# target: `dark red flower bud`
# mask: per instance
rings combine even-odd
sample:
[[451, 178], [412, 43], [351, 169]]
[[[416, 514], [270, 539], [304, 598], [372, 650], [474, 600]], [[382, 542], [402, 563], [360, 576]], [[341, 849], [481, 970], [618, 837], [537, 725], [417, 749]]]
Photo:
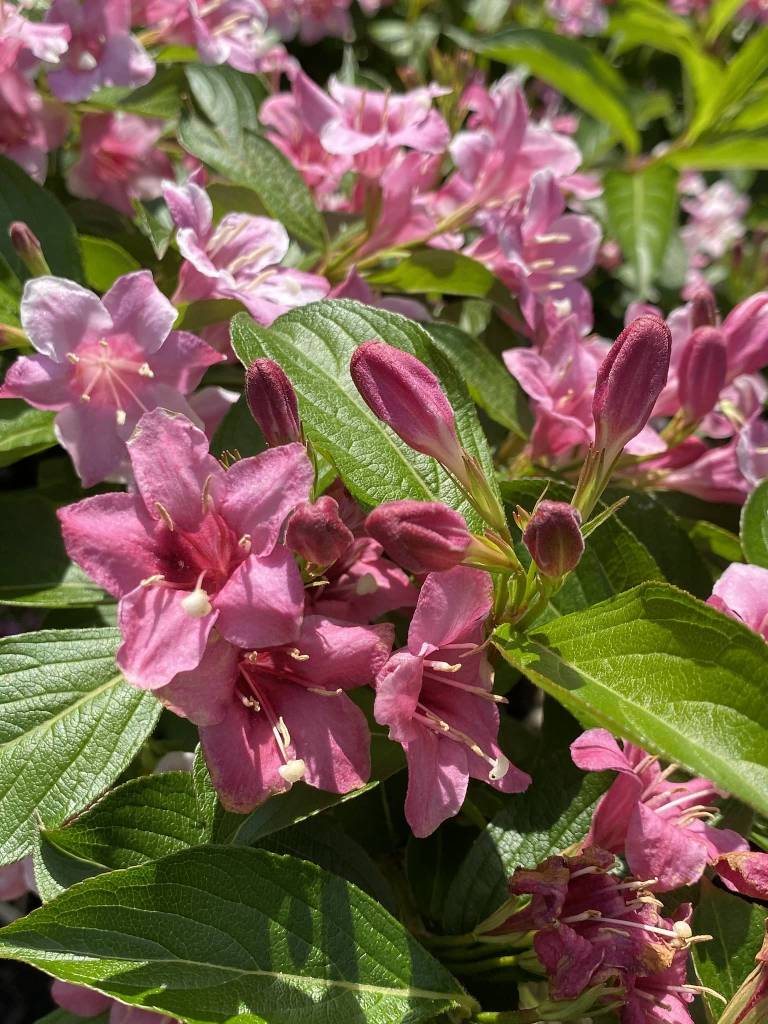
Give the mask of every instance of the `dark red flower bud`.
[[572, 570], [578, 565], [585, 547], [580, 528], [582, 519], [580, 512], [571, 505], [563, 502], [543, 500], [536, 507], [523, 533], [523, 540], [541, 574], [548, 577], [559, 577]]
[[377, 340], [371, 340], [360, 345], [353, 354], [350, 366], [351, 376], [362, 397], [378, 418], [387, 424], [412, 448], [433, 457], [460, 477], [464, 474], [462, 450], [456, 432], [454, 412], [435, 375], [416, 357]]
[[50, 269], [45, 259], [40, 241], [25, 222], [17, 221], [10, 224], [8, 231], [11, 243], [19, 258], [31, 275], [36, 276], [50, 275]]
[[296, 507], [288, 521], [285, 540], [286, 545], [300, 554], [308, 563], [325, 568], [341, 557], [354, 542], [354, 536], [341, 519], [337, 502], [329, 496], [321, 496], [315, 503], [305, 502]]
[[368, 515], [365, 525], [366, 532], [383, 546], [388, 555], [396, 562], [411, 572], [422, 573], [447, 570], [462, 562], [471, 544], [472, 537], [461, 514], [440, 503], [401, 500], [381, 505]]
[[261, 358], [254, 361], [246, 372], [245, 394], [248, 406], [252, 415], [270, 446], [277, 446], [303, 440], [296, 394], [287, 376], [279, 364], [268, 358]]
[[728, 358], [726, 339], [721, 329], [705, 326], [696, 329], [685, 343], [678, 368], [678, 399], [687, 419], [692, 422], [697, 422], [713, 409], [725, 384]]
[[606, 450], [606, 463], [612, 462], [628, 442], [645, 427], [658, 397], [666, 383], [669, 367], [671, 348], [671, 336], [667, 325], [656, 316], [643, 315], [632, 322], [621, 332], [598, 369], [596, 387], [593, 402], [593, 413], [595, 424], [595, 448]]
[[718, 311], [714, 296], [710, 289], [706, 287], [700, 287], [694, 294], [691, 300], [691, 324], [693, 329], [706, 326], [716, 326], [718, 322]]

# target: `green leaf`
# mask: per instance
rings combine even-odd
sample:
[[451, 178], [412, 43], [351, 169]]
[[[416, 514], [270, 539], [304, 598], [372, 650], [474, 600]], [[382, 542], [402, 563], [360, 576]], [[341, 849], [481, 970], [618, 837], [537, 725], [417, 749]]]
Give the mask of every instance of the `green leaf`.
[[57, 443], [53, 428], [54, 413], [32, 408], [20, 399], [3, 399], [0, 403], [0, 467], [10, 465], [28, 456], [52, 447]]
[[452, 365], [458, 376], [463, 379], [473, 400], [494, 420], [521, 438], [527, 438], [527, 433], [523, 425], [530, 423], [531, 417], [526, 398], [516, 381], [503, 364], [484, 344], [479, 338], [474, 338], [453, 325], [440, 323], [429, 323], [425, 325], [433, 344]]
[[432, 958], [392, 916], [361, 890], [307, 862], [259, 850], [206, 847], [182, 852], [152, 863], [88, 880], [0, 932], [0, 956], [24, 960], [70, 982], [89, 984], [128, 1003], [153, 1008], [198, 1024], [221, 1024], [234, 1020], [275, 1024], [325, 1024], [330, 1020], [393, 1024], [400, 1021], [416, 1024], [454, 1006], [474, 1010], [476, 1005], [444, 967]]
[[741, 515], [740, 534], [743, 551], [748, 561], [752, 564], [768, 569], [768, 480], [765, 480], [753, 491], [743, 508]]
[[[659, 580], [663, 578], [660, 568], [649, 552], [617, 515], [613, 515], [587, 537], [584, 555], [575, 570], [570, 574], [561, 590], [552, 598], [551, 604], [561, 614], [581, 610], [648, 580]], [[509, 505], [521, 505], [530, 512], [545, 490], [547, 499], [569, 502], [573, 495], [573, 488], [562, 483], [544, 479], [526, 478], [501, 483], [502, 498]], [[529, 557], [523, 545], [518, 543], [518, 552], [527, 564]], [[602, 511], [606, 506], [601, 504], [597, 511]]]
[[735, 106], [738, 114], [738, 104], [744, 98], [768, 67], [768, 29], [763, 29], [750, 35], [729, 61], [723, 73], [719, 74], [713, 89], [711, 84], [707, 102], [699, 107], [686, 134], [687, 140], [694, 141], [707, 129], [729, 120], [729, 114]]
[[585, 773], [574, 766], [567, 749], [542, 754], [529, 768], [534, 782], [524, 794], [514, 796], [500, 812], [496, 814], [473, 844], [456, 874], [445, 898], [444, 926], [448, 932], [461, 933], [470, 930], [499, 907], [507, 896], [507, 881], [517, 867], [532, 868], [548, 857], [561, 852], [584, 838], [589, 830], [594, 809], [614, 776], [608, 773]]
[[618, 241], [624, 255], [632, 268], [634, 289], [639, 298], [649, 298], [654, 280], [658, 275], [676, 218], [677, 210], [677, 174], [665, 165], [656, 165], [637, 172], [612, 171], [606, 174], [604, 181], [604, 195], [609, 229]]
[[204, 327], [228, 321], [235, 315], [244, 310], [242, 303], [233, 299], [211, 299], [193, 302], [186, 306], [177, 321], [176, 328], [195, 332]]
[[[0, 582], [0, 604], [46, 608], [89, 607], [112, 600], [104, 591], [86, 577], [84, 573], [70, 561], [65, 551], [54, 506], [50, 501], [30, 491], [0, 495], [0, 548], [4, 553], [2, 580]], [[20, 544], [19, 539], [24, 537], [34, 538], [34, 543]]]
[[366, 278], [373, 284], [393, 291], [418, 294], [431, 293], [481, 298], [485, 297], [498, 282], [492, 273], [481, 263], [463, 254], [448, 250], [429, 248], [423, 248], [398, 261], [391, 267], [377, 271]]
[[181, 104], [181, 89], [184, 81], [181, 67], [158, 67], [154, 76], [150, 82], [136, 89], [113, 87], [101, 89], [89, 98], [87, 102], [88, 108], [125, 111], [146, 117], [172, 120], [178, 116]]
[[0, 155], [0, 252], [20, 279], [25, 281], [30, 275], [17, 256], [10, 242], [8, 228], [13, 221], [21, 221], [27, 224], [39, 239], [47, 262], [53, 274], [83, 282], [83, 276], [80, 253], [74, 226], [66, 211], [53, 194], [36, 183], [14, 162]]
[[[57, 1009], [34, 1023], [37, 1024], [82, 1024], [83, 1020], [82, 1016], [72, 1014], [62, 1009]], [[109, 1013], [106, 1012], [94, 1017], [88, 1018], [90, 1024], [109, 1024]]]
[[625, 98], [626, 86], [622, 78], [605, 58], [585, 42], [560, 36], [540, 29], [513, 28], [485, 39], [472, 38], [464, 33], [452, 31], [448, 33], [461, 46], [475, 51], [491, 59], [515, 66], [525, 65], [533, 75], [553, 86], [578, 107], [609, 125], [630, 153], [637, 153], [640, 148], [640, 140]]
[[266, 444], [259, 428], [254, 421], [249, 409], [244, 394], [231, 406], [218, 428], [212, 441], [211, 450], [217, 457], [226, 452], [237, 453], [244, 458], [256, 455], [265, 450]]
[[106, 292], [118, 277], [141, 269], [140, 263], [120, 246], [108, 239], [85, 235], [80, 237], [80, 244], [86, 283], [98, 292]]
[[190, 64], [185, 67], [185, 74], [194, 99], [209, 122], [232, 144], [236, 144], [245, 130], [258, 131], [258, 110], [267, 93], [257, 77], [245, 74], [227, 65], [211, 66], [199, 64]]
[[187, 116], [181, 123], [180, 140], [185, 149], [229, 179], [231, 183], [253, 189], [269, 215], [280, 221], [288, 232], [317, 249], [324, 249], [327, 243], [325, 224], [315, 206], [310, 191], [299, 173], [285, 156], [265, 138], [247, 131], [234, 143], [200, 118]]
[[283, 367], [297, 392], [303, 424], [312, 443], [334, 465], [354, 495], [369, 506], [396, 499], [440, 500], [461, 511], [474, 526], [479, 519], [450, 477], [432, 458], [413, 451], [371, 412], [358, 393], [349, 374], [349, 362], [356, 345], [376, 337], [419, 358], [436, 372], [456, 413], [457, 428], [464, 447], [479, 459], [490, 477], [494, 476], [490, 454], [472, 402], [448, 363], [431, 347], [429, 334], [420, 325], [401, 316], [346, 300], [312, 303], [281, 316], [270, 328], [261, 327], [242, 314], [232, 321], [233, 348], [246, 367], [257, 357], [271, 357]]
[[731, 170], [739, 168], [763, 170], [768, 162], [768, 138], [763, 134], [754, 134], [745, 133], [719, 136], [679, 150], [672, 149], [660, 158], [667, 164], [680, 169], [692, 168], [703, 171], [712, 170]]
[[[692, 924], [696, 934], [707, 934], [713, 936], [711, 941], [696, 944], [692, 949], [694, 970], [701, 984], [730, 1000], [755, 966], [755, 957], [761, 947], [765, 931], [766, 909], [713, 885], [703, 878]], [[718, 1021], [723, 1008], [721, 1003], [705, 992], [703, 997], [713, 1021]]]
[[709, 9], [705, 37], [708, 43], [713, 42], [733, 18], [737, 15], [744, 5], [742, 0], [714, 0]]
[[118, 630], [108, 629], [51, 630], [0, 639], [0, 842], [0, 864], [18, 860], [32, 849], [38, 829], [57, 825], [89, 804], [119, 777], [153, 729], [161, 707], [152, 694], [129, 687], [115, 669], [114, 658], [119, 639]]
[[715, 781], [719, 786], [764, 813], [768, 810], [768, 646], [757, 634], [672, 586], [649, 582], [587, 610], [546, 623], [526, 637], [503, 625], [494, 636], [503, 657], [565, 706], [585, 725], [599, 725], [655, 754]]
[[73, 885], [85, 879], [104, 872], [104, 868], [93, 863], [72, 856], [59, 849], [46, 838], [45, 834], [40, 832], [32, 853], [35, 882], [41, 902], [48, 902]]

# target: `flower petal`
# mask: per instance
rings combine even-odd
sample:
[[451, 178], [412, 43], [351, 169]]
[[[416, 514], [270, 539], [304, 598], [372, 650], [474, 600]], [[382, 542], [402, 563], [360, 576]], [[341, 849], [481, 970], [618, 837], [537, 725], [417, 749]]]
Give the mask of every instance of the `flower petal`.
[[570, 746], [572, 760], [577, 767], [589, 771], [600, 771], [611, 770], [626, 773], [633, 773], [634, 769], [629, 763], [626, 756], [611, 733], [604, 729], [592, 729], [584, 732]]
[[87, 1018], [95, 1016], [108, 1009], [112, 1001], [108, 996], [84, 987], [55, 979], [51, 988], [51, 995], [55, 1003], [60, 1007], [78, 1016]]
[[242, 562], [216, 597], [215, 605], [219, 613], [218, 629], [226, 639], [237, 646], [251, 650], [294, 643], [299, 635], [304, 599], [304, 587], [299, 571], [290, 553], [284, 547], [279, 547], [269, 555], [262, 558], [252, 555]]
[[413, 655], [423, 655], [464, 638], [465, 634], [484, 621], [490, 611], [492, 603], [492, 589], [491, 578], [487, 573], [461, 566], [445, 571], [428, 575], [420, 592], [416, 609], [409, 629], [408, 647]]
[[394, 637], [394, 627], [389, 624], [369, 626], [359, 626], [336, 622], [319, 615], [306, 615], [296, 645], [301, 653], [309, 658], [306, 663], [299, 663], [297, 669], [312, 685], [347, 689], [370, 684], [384, 665], [389, 655]]
[[632, 873], [640, 879], [657, 879], [653, 890], [663, 892], [696, 883], [703, 873], [708, 859], [706, 846], [691, 831], [673, 824], [640, 802], [630, 818], [626, 840], [626, 859]]
[[201, 726], [217, 724], [225, 718], [233, 701], [237, 700], [234, 690], [237, 677], [237, 668], [240, 652], [214, 632], [210, 635], [207, 647], [198, 666], [190, 671], [182, 672], [175, 676], [170, 683], [154, 692], [160, 701], [173, 712], [187, 718]]
[[156, 352], [166, 339], [177, 317], [177, 311], [157, 287], [149, 270], [141, 270], [118, 278], [103, 298], [103, 304], [112, 317], [114, 334], [127, 335], [147, 353]]
[[466, 749], [460, 744], [438, 736], [430, 730], [419, 728], [417, 736], [404, 745], [408, 764], [408, 786], [405, 804], [405, 816], [416, 837], [423, 838], [431, 834], [442, 822], [458, 813], [464, 801], [468, 783], [468, 777]]
[[58, 363], [44, 355], [20, 356], [9, 368], [0, 392], [0, 397], [20, 398], [36, 408], [42, 409], [59, 410], [74, 400], [73, 388], [69, 385], [72, 367], [67, 363]]
[[92, 292], [72, 281], [52, 276], [42, 276], [27, 280], [21, 302], [21, 325], [37, 351], [59, 362], [64, 360], [68, 352], [75, 351], [81, 342], [97, 340], [110, 334], [112, 327], [112, 318], [100, 299]]
[[125, 443], [119, 434], [114, 408], [96, 407], [83, 403], [67, 406], [57, 414], [54, 424], [54, 430], [59, 442], [69, 454], [84, 487], [89, 487], [108, 479], [118, 479], [124, 475], [128, 465], [128, 454]]

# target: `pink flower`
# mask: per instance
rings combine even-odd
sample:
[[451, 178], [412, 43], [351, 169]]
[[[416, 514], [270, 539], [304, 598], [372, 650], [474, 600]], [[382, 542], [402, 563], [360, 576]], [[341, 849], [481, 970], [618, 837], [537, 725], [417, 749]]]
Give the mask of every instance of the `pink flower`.
[[100, 88], [111, 86], [138, 87], [151, 80], [155, 72], [155, 64], [135, 37], [130, 34], [131, 18], [130, 0], [53, 0], [46, 17], [48, 24], [63, 24], [69, 27], [71, 34], [68, 50], [58, 65], [48, 73], [48, 81], [55, 97], [67, 102], [78, 102], [86, 99]]
[[[228, 645], [220, 642], [207, 651], [213, 629], [230, 644], [248, 650], [294, 642], [300, 632], [304, 585], [289, 551], [277, 543], [284, 519], [297, 503], [307, 499], [313, 479], [312, 468], [302, 445], [287, 445], [235, 463], [227, 472], [209, 453], [206, 435], [186, 419], [160, 409], [144, 414], [128, 445], [137, 493], [99, 495], [59, 511], [68, 554], [100, 585], [119, 598], [119, 620], [123, 641], [116, 658], [131, 684], [153, 690], [170, 683], [179, 673], [192, 673], [207, 656], [211, 686], [210, 700], [215, 702], [216, 658]], [[199, 716], [206, 717], [208, 704], [202, 700]]]
[[51, 996], [56, 1005], [83, 1019], [95, 1017], [109, 1010], [109, 1024], [180, 1024], [176, 1019], [137, 1007], [125, 1005], [95, 990], [58, 980], [54, 980], [51, 990]]
[[[688, 949], [684, 947], [673, 952], [670, 964], [654, 972], [645, 969], [627, 978], [626, 1002], [621, 1012], [621, 1024], [694, 1024], [688, 1009], [696, 994], [697, 988], [688, 984]], [[689, 903], [680, 904], [671, 920], [660, 918], [660, 924], [672, 930], [688, 925], [692, 915], [692, 908]]]
[[741, 438], [735, 438], [727, 444], [710, 448], [700, 438], [692, 437], [666, 455], [645, 463], [644, 468], [650, 486], [660, 489], [678, 491], [712, 502], [743, 504], [749, 493], [750, 487], [742, 472], [740, 462], [740, 448]]
[[272, 446], [301, 441], [303, 436], [297, 397], [290, 381], [281, 367], [273, 360], [265, 358], [258, 358], [249, 366], [246, 373], [245, 396], [251, 415], [259, 427], [267, 443]]
[[174, 298], [175, 302], [189, 302], [212, 297], [239, 299], [260, 323], [269, 324], [286, 310], [323, 298], [328, 293], [328, 282], [320, 276], [279, 266], [290, 245], [288, 233], [279, 222], [268, 218], [240, 213], [227, 213], [214, 228], [212, 204], [205, 190], [193, 183], [178, 186], [165, 182], [162, 191], [178, 229], [177, 242], [185, 259]]
[[578, 564], [583, 554], [585, 545], [581, 530], [581, 513], [568, 503], [543, 499], [537, 504], [523, 531], [523, 540], [541, 574], [548, 577], [560, 577], [573, 570]]
[[149, 271], [140, 271], [119, 278], [102, 299], [74, 282], [54, 277], [36, 277], [26, 283], [21, 305], [22, 326], [39, 355], [21, 357], [9, 368], [0, 396], [22, 398], [36, 408], [57, 410], [55, 425], [58, 440], [69, 453], [85, 486], [122, 474], [126, 468], [126, 441], [143, 412], [161, 405], [196, 418], [184, 396], [194, 389], [208, 366], [221, 361], [221, 356], [191, 333], [171, 331], [177, 312], [156, 287]]
[[768, 570], [759, 566], [736, 563], [729, 566], [714, 585], [712, 594], [707, 603], [728, 615], [740, 621], [768, 641]]
[[314, 44], [326, 36], [347, 37], [351, 30], [352, 26], [348, 10], [352, 0], [263, 0], [269, 14], [269, 26], [284, 39], [291, 39], [297, 34], [301, 42], [307, 45]]
[[768, 424], [765, 420], [754, 418], [740, 432], [738, 437], [736, 454], [740, 472], [750, 489], [754, 487], [768, 476]]
[[570, 747], [574, 763], [584, 770], [597, 771], [614, 770], [620, 775], [601, 799], [595, 812], [587, 842], [615, 853], [623, 853], [631, 872], [641, 879], [654, 879], [653, 886], [660, 891], [668, 891], [697, 882], [707, 865], [721, 853], [746, 849], [747, 845], [740, 835], [730, 830], [715, 828], [707, 824], [711, 802], [722, 795], [710, 781], [699, 777], [684, 783], [669, 781], [670, 770], [662, 771], [656, 759], [634, 745], [624, 742], [623, 750], [605, 729], [592, 729], [582, 734]]
[[12, 901], [20, 898], [31, 891], [36, 892], [36, 888], [31, 856], [18, 861], [0, 867], [0, 901]]
[[[367, 783], [370, 772], [370, 737], [365, 715], [345, 693], [349, 689], [369, 685], [389, 654], [393, 638], [392, 625], [358, 626], [345, 624], [314, 615], [306, 615], [296, 639], [284, 647], [260, 646], [258, 652], [222, 651], [220, 657], [213, 646], [211, 657], [228, 665], [229, 675], [220, 679], [218, 713], [200, 726], [200, 739], [213, 781], [226, 808], [242, 813], [250, 810], [275, 793], [283, 792], [300, 780], [316, 788], [335, 793], [347, 793]], [[197, 673], [188, 673], [157, 694], [174, 709], [193, 717], [199, 704], [198, 692], [213, 681], [204, 663]]]
[[681, 206], [689, 215], [689, 220], [679, 233], [688, 252], [691, 267], [700, 268], [722, 258], [736, 240], [742, 237], [746, 231], [743, 219], [749, 207], [749, 199], [740, 193], [726, 180], [720, 180], [707, 188], [702, 179], [697, 176], [681, 178], [681, 191], [691, 197], [681, 201]]
[[383, 555], [383, 547], [370, 537], [360, 536], [346, 552], [324, 572], [323, 576], [328, 582], [327, 586], [317, 588], [310, 599], [315, 612], [343, 621], [354, 623], [369, 623], [390, 612], [412, 608], [416, 603], [417, 591], [404, 571]]
[[713, 867], [728, 888], [753, 899], [768, 900], [768, 853], [748, 851], [750, 850], [724, 854], [715, 861]]
[[286, 528], [285, 543], [302, 557], [309, 565], [321, 570], [331, 565], [344, 555], [354, 543], [354, 536], [340, 516], [338, 504], [330, 495], [321, 495], [314, 503], [306, 502], [299, 504], [291, 515]]
[[411, 572], [421, 573], [448, 570], [463, 561], [472, 543], [472, 537], [461, 514], [441, 503], [405, 500], [383, 503], [370, 513], [365, 522], [366, 531], [382, 544], [389, 555]]
[[21, 166], [33, 178], [42, 184], [47, 174], [47, 153], [62, 144], [67, 133], [68, 117], [66, 110], [58, 104], [43, 98], [25, 76], [15, 65], [4, 61], [5, 53], [0, 49], [0, 152]]
[[171, 160], [156, 146], [164, 131], [164, 123], [127, 113], [120, 112], [113, 114], [85, 114], [81, 122], [81, 150], [79, 158], [71, 168], [67, 180], [70, 191], [78, 197], [98, 199], [130, 217], [134, 216], [133, 199], [151, 199], [161, 195], [162, 181], [173, 174]]
[[10, 4], [3, 4], [0, 8], [0, 66], [5, 70], [19, 61], [21, 71], [28, 72], [34, 69], [38, 61], [55, 66], [68, 49], [71, 31], [68, 25], [50, 25], [32, 21], [23, 16], [21, 8]]
[[595, 35], [600, 33], [607, 24], [607, 14], [604, 6], [611, 0], [547, 0], [546, 6], [547, 12], [558, 22], [561, 32], [566, 35], [573, 36]]
[[484, 642], [484, 624], [493, 604], [491, 578], [485, 573], [459, 566], [446, 572], [427, 575], [409, 629], [407, 647], [395, 653], [376, 677], [375, 721], [390, 727], [390, 737], [404, 746], [409, 770], [405, 815], [416, 837], [431, 835], [441, 822], [458, 813], [463, 803], [470, 776], [487, 782], [503, 792], [521, 792], [530, 784], [530, 776], [511, 765], [497, 745], [499, 714], [492, 691], [490, 667], [484, 654], [476, 649]]

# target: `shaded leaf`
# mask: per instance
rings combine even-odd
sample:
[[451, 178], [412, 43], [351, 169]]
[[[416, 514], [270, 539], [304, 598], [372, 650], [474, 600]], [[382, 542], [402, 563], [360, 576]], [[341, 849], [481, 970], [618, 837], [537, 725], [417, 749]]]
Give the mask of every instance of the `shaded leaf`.
[[747, 559], [752, 564], [768, 568], [768, 480], [765, 480], [752, 492], [742, 510], [741, 516], [740, 533], [742, 546]]

